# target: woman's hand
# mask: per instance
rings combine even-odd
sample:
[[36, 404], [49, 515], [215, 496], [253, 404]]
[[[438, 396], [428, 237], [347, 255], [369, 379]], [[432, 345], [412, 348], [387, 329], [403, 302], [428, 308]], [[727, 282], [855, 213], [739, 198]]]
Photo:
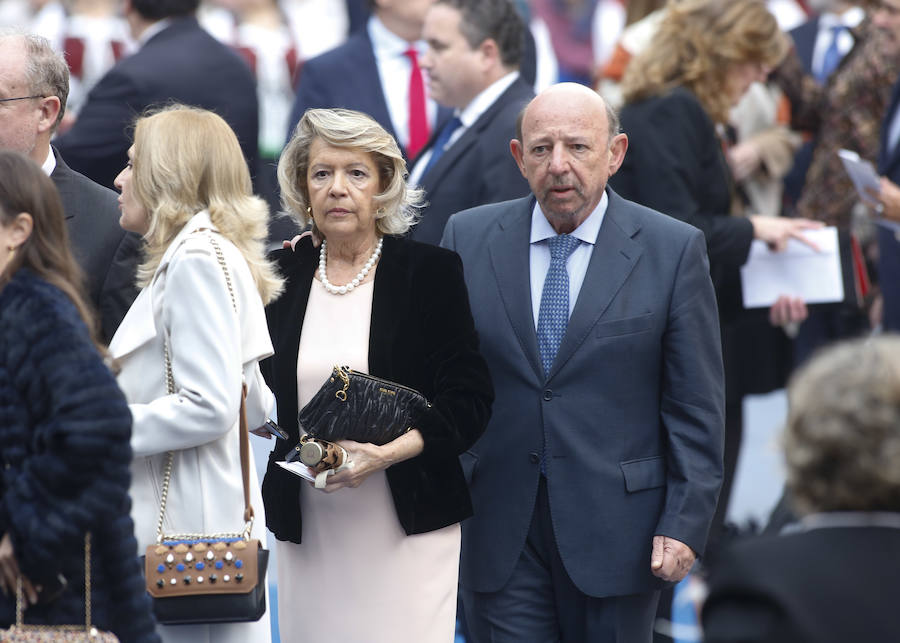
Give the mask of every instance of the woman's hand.
[[728, 151], [727, 160], [732, 172], [734, 178], [737, 182], [741, 182], [748, 177], [760, 167], [762, 160], [756, 145], [753, 141], [747, 141], [733, 145]]
[[313, 247], [316, 248], [321, 245], [321, 240], [318, 235], [311, 230], [308, 230], [299, 235], [295, 235], [291, 240], [283, 240], [283, 249], [290, 249], [295, 252], [297, 243], [303, 238], [307, 236], [312, 237]]
[[341, 471], [328, 476], [323, 491], [329, 493], [344, 487], [356, 488], [371, 474], [384, 470], [393, 464], [419, 455], [424, 447], [424, 441], [418, 429], [413, 429], [381, 447], [370, 443], [361, 443], [349, 440], [338, 441], [337, 444], [344, 448], [349, 455], [349, 466]]
[[[6, 596], [15, 596], [17, 580], [20, 576], [20, 572], [14, 554], [13, 546], [10, 535], [6, 532], [0, 541], [0, 588]], [[25, 596], [28, 603], [32, 605], [37, 603], [38, 597], [37, 591], [28, 579], [22, 577]]]
[[749, 217], [753, 226], [754, 238], [764, 241], [773, 251], [778, 252], [785, 250], [790, 239], [795, 239], [818, 251], [818, 246], [803, 235], [802, 231], [822, 228], [824, 224], [822, 222], [801, 218], [776, 217], [772, 216], [755, 215]]
[[799, 329], [799, 324], [803, 322], [808, 316], [808, 308], [802, 298], [785, 295], [780, 295], [769, 311], [769, 317], [770, 323], [774, 326], [781, 326], [789, 337], [795, 337]]

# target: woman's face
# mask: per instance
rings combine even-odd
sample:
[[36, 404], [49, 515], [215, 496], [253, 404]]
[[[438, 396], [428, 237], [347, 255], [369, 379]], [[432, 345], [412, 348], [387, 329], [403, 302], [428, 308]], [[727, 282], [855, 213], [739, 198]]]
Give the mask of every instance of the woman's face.
[[121, 214], [120, 225], [123, 229], [143, 235], [149, 230], [149, 218], [145, 207], [138, 200], [134, 193], [132, 185], [133, 170], [134, 146], [132, 145], [128, 151], [128, 163], [115, 179], [114, 184], [121, 192], [118, 201]]
[[373, 198], [381, 192], [378, 170], [371, 154], [356, 149], [334, 147], [317, 138], [310, 145], [307, 182], [311, 212], [317, 228], [327, 240], [358, 241], [362, 242], [369, 238], [377, 236], [375, 219], [376, 207]]
[[751, 85], [755, 82], [764, 82], [771, 71], [771, 67], [759, 62], [742, 62], [733, 64], [729, 71], [726, 82], [726, 88], [732, 105], [736, 105], [742, 98]]

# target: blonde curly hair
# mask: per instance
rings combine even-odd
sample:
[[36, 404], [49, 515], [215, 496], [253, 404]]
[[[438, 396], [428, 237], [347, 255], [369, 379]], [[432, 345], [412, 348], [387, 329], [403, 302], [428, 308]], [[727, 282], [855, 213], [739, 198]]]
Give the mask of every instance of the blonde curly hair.
[[727, 80], [735, 65], [745, 63], [758, 63], [773, 67], [781, 61], [789, 50], [789, 41], [762, 0], [682, 0], [670, 2], [663, 20], [649, 47], [634, 58], [627, 67], [622, 84], [625, 101], [629, 103], [664, 94], [678, 86], [685, 86], [693, 92], [713, 121], [727, 123], [732, 105], [726, 89]]

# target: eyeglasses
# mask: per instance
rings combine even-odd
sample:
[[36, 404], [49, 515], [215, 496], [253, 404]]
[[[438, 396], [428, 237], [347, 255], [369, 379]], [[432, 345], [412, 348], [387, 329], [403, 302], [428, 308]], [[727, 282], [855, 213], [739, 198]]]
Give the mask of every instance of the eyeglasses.
[[6, 98], [0, 99], [0, 103], [5, 102], [24, 100], [31, 99], [40, 98], [44, 98], [44, 96], [38, 95], [34, 95], [30, 96], [20, 97]]

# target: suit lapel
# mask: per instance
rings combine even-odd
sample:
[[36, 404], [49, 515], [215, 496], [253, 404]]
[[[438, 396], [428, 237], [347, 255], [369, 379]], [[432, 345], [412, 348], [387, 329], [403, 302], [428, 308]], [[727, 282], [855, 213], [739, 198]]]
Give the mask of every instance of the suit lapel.
[[[529, 88], [518, 78], [499, 96], [489, 108], [482, 113], [479, 117], [439, 159], [426, 175], [420, 178], [426, 192], [439, 182], [437, 179], [456, 163], [459, 158], [481, 137], [484, 131], [490, 127], [499, 112], [511, 102], [517, 100], [527, 101]], [[429, 149], [433, 146], [436, 135], [441, 130], [437, 128], [428, 145], [423, 151]]]
[[643, 251], [642, 247], [632, 239], [640, 228], [627, 215], [627, 203], [608, 188], [609, 204], [597, 238], [579, 295], [548, 379], [554, 376], [585, 340], [596, 323], [606, 310], [632, 271]]
[[510, 323], [523, 352], [539, 380], [543, 381], [543, 373], [533, 320], [530, 279], [530, 218], [535, 200], [529, 197], [516, 201], [506, 216], [500, 219], [493, 238], [489, 243], [490, 260], [498, 285], [498, 289]]

